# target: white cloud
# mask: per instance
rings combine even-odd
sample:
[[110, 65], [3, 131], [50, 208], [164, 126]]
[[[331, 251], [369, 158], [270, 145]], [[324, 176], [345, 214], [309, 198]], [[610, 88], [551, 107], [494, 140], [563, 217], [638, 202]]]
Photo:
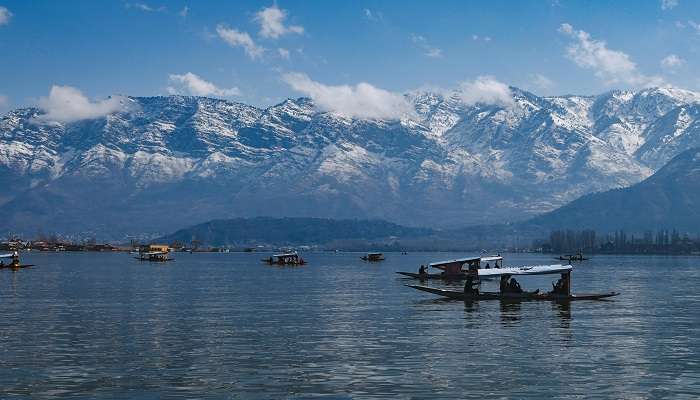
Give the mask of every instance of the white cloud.
[[575, 30], [569, 23], [560, 25], [559, 32], [570, 37], [575, 40], [566, 48], [566, 56], [580, 67], [594, 71], [596, 76], [610, 86], [621, 82], [633, 86], [659, 86], [665, 84], [660, 76], [646, 76], [639, 72], [636, 65], [625, 52], [608, 49], [606, 42], [592, 39], [589, 33], [582, 30]]
[[[699, 24], [692, 20], [690, 20], [689, 19], [688, 24], [695, 32], [695, 33], [700, 34], [700, 24]], [[677, 25], [678, 27], [678, 24]]]
[[435, 58], [442, 58], [442, 50], [429, 44], [426, 38], [420, 35], [413, 35], [412, 38], [413, 43], [420, 47], [424, 51], [424, 55], [428, 57]]
[[202, 77], [190, 72], [181, 75], [177, 74], [169, 74], [169, 80], [178, 87], [169, 87], [168, 90], [171, 94], [177, 94], [186, 93], [197, 96], [215, 96], [224, 97], [237, 96], [241, 94], [239, 89], [235, 87], [227, 89], [218, 87], [214, 84], [201, 78]]
[[290, 59], [290, 51], [284, 48], [278, 48], [278, 53], [281, 58], [286, 59]]
[[472, 36], [471, 36], [473, 41], [480, 41], [489, 42], [493, 39], [491, 37], [487, 36], [480, 36], [476, 34], [472, 34]]
[[0, 6], [0, 26], [9, 24], [11, 18], [12, 18], [13, 14], [6, 7]]
[[415, 111], [402, 95], [394, 93], [375, 87], [371, 84], [362, 82], [354, 86], [346, 85], [332, 86], [313, 81], [307, 75], [300, 73], [287, 73], [282, 76], [283, 80], [295, 90], [311, 97], [317, 106], [324, 111], [329, 111], [349, 117], [376, 119], [399, 119], [403, 117], [415, 115]]
[[664, 10], [669, 10], [675, 8], [678, 4], [678, 0], [661, 0], [661, 9]]
[[296, 25], [286, 26], [284, 23], [288, 13], [274, 5], [263, 9], [255, 15], [254, 20], [260, 24], [260, 35], [267, 38], [273, 38], [275, 39], [286, 34], [294, 33], [299, 34], [304, 33], [304, 27]]
[[52, 122], [67, 123], [82, 120], [99, 118], [118, 111], [126, 109], [128, 100], [121, 96], [114, 96], [104, 100], [96, 101], [90, 101], [82, 92], [75, 88], [68, 86], [62, 86], [54, 85], [51, 89], [48, 97], [41, 97], [38, 101], [38, 107], [45, 112], [36, 119], [41, 122]]
[[660, 62], [660, 63], [662, 67], [667, 69], [671, 69], [682, 66], [685, 62], [685, 60], [674, 54], [672, 54], [663, 58]]
[[373, 11], [367, 8], [366, 7], [363, 11], [366, 19], [373, 22], [378, 22], [383, 20], [383, 15], [381, 12]]
[[223, 25], [218, 25], [216, 28], [217, 33], [221, 39], [233, 47], [243, 47], [246, 53], [252, 60], [262, 56], [265, 49], [255, 44], [254, 42], [248, 33], [229, 28]]
[[179, 16], [183, 17], [183, 18], [188, 16], [189, 11], [189, 7], [188, 6], [184, 6], [182, 10], [179, 12], [178, 13]]
[[165, 6], [155, 7], [145, 3], [127, 3], [125, 8], [133, 8], [141, 11], [148, 12], [164, 12], [167, 10]]
[[531, 82], [533, 86], [539, 89], [545, 90], [549, 89], [554, 86], [554, 82], [550, 79], [544, 75], [540, 74], [533, 74]]
[[461, 82], [459, 90], [459, 96], [462, 102], [467, 105], [471, 105], [479, 103], [500, 105], [509, 107], [515, 104], [509, 86], [489, 76], [481, 76], [473, 81]]

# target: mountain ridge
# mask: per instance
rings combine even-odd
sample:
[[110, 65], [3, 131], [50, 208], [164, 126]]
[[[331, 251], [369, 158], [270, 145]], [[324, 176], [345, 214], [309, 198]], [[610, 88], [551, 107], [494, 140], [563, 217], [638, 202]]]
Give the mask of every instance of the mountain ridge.
[[379, 218], [410, 226], [454, 227], [520, 221], [553, 209], [588, 193], [629, 186], [646, 178], [675, 155], [700, 143], [700, 123], [696, 123], [699, 94], [681, 89], [658, 88], [635, 91], [612, 91], [596, 96], [540, 96], [512, 87], [513, 105], [462, 103], [456, 90], [446, 94], [418, 91], [405, 95], [416, 111], [414, 119], [389, 120], [355, 119], [318, 109], [309, 98], [290, 99], [264, 109], [230, 101], [191, 96], [129, 97], [133, 107], [104, 117], [65, 124], [35, 124], [42, 111], [36, 108], [13, 110], [0, 119], [0, 183], [13, 189], [0, 195], [0, 216], [5, 222], [3, 229], [31, 233], [56, 230], [103, 236], [121, 236], [143, 232], [155, 235], [216, 218], [290, 215], [327, 218]]

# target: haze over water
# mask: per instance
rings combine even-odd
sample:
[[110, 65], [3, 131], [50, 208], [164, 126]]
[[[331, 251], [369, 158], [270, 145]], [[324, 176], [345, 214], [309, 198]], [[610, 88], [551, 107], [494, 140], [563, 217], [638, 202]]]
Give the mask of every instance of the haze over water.
[[[420, 263], [452, 258], [461, 254], [434, 253], [388, 254], [385, 263], [363, 263], [358, 253], [303, 253], [310, 265], [291, 268], [269, 267], [258, 260], [268, 254], [175, 254], [175, 263], [140, 263], [126, 254], [70, 253], [28, 253], [22, 259], [39, 267], [15, 272], [0, 269], [0, 302], [2, 309], [0, 328], [0, 398], [202, 398], [302, 398], [329, 394], [330, 398], [674, 398], [697, 398], [700, 388], [700, 298], [697, 287], [700, 277], [700, 257], [668, 257], [594, 256], [592, 261], [574, 265], [573, 292], [623, 292], [612, 301], [576, 302], [567, 307], [546, 301], [507, 305], [492, 301], [469, 304], [458, 301], [444, 301], [403, 286], [414, 281], [401, 278], [395, 271], [415, 271]], [[506, 266], [555, 262], [547, 255], [506, 255]], [[524, 287], [547, 289], [554, 277], [521, 278]], [[486, 290], [496, 282], [483, 284]]]

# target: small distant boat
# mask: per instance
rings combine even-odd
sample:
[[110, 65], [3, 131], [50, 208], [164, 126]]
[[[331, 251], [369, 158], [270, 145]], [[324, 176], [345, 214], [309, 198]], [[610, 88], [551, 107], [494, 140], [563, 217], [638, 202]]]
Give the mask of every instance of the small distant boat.
[[290, 253], [275, 254], [266, 259], [261, 260], [271, 265], [302, 265], [306, 264], [305, 260], [299, 256], [296, 252], [288, 252]]
[[173, 259], [168, 256], [168, 252], [158, 251], [151, 252], [140, 252], [137, 257], [133, 257], [140, 261], [159, 262], [164, 262], [173, 261]]
[[[36, 266], [32, 264], [20, 264], [19, 256], [19, 252], [15, 251], [13, 253], [1, 254], [0, 257], [0, 269], [9, 269], [16, 270]], [[10, 257], [11, 261], [6, 264], [3, 260]]]
[[587, 260], [590, 258], [585, 258], [581, 252], [580, 252], [576, 254], [572, 254], [562, 255], [553, 259], [572, 262], [570, 261], [582, 261]]
[[366, 253], [368, 254], [360, 258], [362, 259], [362, 260], [370, 262], [377, 262], [385, 260], [384, 254], [375, 252], [373, 253]]

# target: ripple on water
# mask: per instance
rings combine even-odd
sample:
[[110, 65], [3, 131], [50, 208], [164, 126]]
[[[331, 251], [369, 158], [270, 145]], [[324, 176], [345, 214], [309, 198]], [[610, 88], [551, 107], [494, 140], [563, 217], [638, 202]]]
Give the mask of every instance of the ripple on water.
[[[404, 286], [408, 281], [393, 273], [453, 255], [437, 254], [388, 255], [387, 262], [372, 265], [359, 261], [357, 254], [308, 254], [309, 265], [298, 268], [277, 268], [261, 265], [256, 254], [209, 254], [177, 255], [177, 261], [166, 266], [137, 263], [124, 254], [31, 254], [26, 258], [41, 267], [18, 272], [0, 271], [0, 300], [3, 305], [3, 321], [0, 325], [0, 398], [12, 396], [36, 398], [307, 398], [311, 397], [350, 398], [463, 398], [475, 395], [480, 398], [696, 398], [700, 390], [700, 327], [696, 283], [700, 277], [700, 261], [690, 257], [596, 257], [574, 269], [574, 288], [583, 291], [620, 290], [624, 295], [607, 302], [501, 304], [497, 302], [468, 303], [438, 300]], [[505, 259], [513, 264], [533, 264], [548, 261], [546, 256], [512, 255]], [[546, 289], [550, 279], [539, 277], [531, 283]]]

